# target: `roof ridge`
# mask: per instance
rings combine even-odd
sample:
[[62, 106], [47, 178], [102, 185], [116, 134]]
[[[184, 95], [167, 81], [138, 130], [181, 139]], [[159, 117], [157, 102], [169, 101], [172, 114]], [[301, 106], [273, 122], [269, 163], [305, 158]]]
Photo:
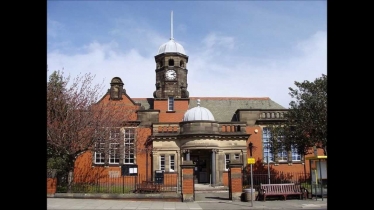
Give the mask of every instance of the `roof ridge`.
[[268, 97], [227, 97], [221, 96], [223, 97], [190, 97], [190, 99], [271, 99]]

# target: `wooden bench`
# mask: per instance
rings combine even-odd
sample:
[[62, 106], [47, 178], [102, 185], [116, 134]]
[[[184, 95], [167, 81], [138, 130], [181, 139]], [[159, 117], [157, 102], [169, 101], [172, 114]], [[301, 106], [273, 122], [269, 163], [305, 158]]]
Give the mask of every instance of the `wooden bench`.
[[136, 190], [136, 192], [142, 193], [143, 192], [152, 192], [150, 193], [156, 192], [160, 192], [161, 188], [161, 185], [156, 183], [152, 181], [142, 181], [142, 183], [138, 184]]
[[297, 184], [293, 183], [285, 183], [283, 184], [260, 184], [259, 195], [259, 199], [263, 199], [263, 201], [266, 201], [266, 197], [269, 196], [283, 196], [285, 201], [287, 197], [289, 195], [296, 195], [300, 196], [300, 199], [306, 199], [307, 195], [307, 193], [306, 189]]

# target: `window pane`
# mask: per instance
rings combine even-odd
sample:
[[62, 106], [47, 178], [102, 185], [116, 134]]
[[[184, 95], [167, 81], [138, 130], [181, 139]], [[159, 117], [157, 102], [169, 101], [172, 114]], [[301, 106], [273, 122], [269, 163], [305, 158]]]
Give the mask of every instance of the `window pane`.
[[95, 144], [95, 163], [98, 164], [104, 164], [105, 162], [105, 144], [104, 139], [98, 139], [96, 143]]
[[239, 159], [240, 155], [239, 154], [235, 154], [235, 158], [234, 156], [235, 159]]
[[296, 147], [297, 146], [292, 146], [291, 149], [292, 157], [292, 161], [301, 161], [301, 154], [298, 153]]
[[168, 100], [168, 111], [170, 111], [174, 110], [174, 98], [173, 97], [169, 97]]
[[134, 155], [135, 151], [134, 147], [135, 139], [135, 129], [133, 128], [126, 128], [124, 132], [125, 133], [124, 138], [124, 163], [134, 163]]
[[230, 161], [230, 154], [225, 154], [225, 169], [228, 170]]
[[288, 154], [284, 147], [282, 147], [277, 150], [279, 150], [278, 155], [278, 159], [280, 162], [284, 162], [287, 161], [288, 157]]
[[170, 170], [173, 171], [175, 170], [175, 163], [174, 158], [175, 156], [174, 155], [170, 155]]
[[263, 130], [263, 148], [264, 158], [263, 156], [264, 162], [268, 163], [267, 162], [268, 159], [270, 163], [274, 161], [273, 154], [271, 152], [270, 143], [271, 133], [269, 128], [268, 127], [264, 127]]
[[164, 155], [160, 155], [160, 170], [165, 170], [165, 156]]
[[109, 163], [117, 163], [118, 165], [119, 161], [119, 143], [110, 143], [109, 146]]

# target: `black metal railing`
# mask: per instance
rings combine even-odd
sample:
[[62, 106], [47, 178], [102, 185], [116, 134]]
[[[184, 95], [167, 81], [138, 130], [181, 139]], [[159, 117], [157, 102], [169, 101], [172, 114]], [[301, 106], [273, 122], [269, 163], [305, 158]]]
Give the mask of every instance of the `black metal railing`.
[[[69, 187], [68, 175], [58, 174], [56, 178], [57, 178], [57, 186], [56, 193], [65, 193], [69, 192], [74, 193], [100, 193], [121, 194], [134, 193], [139, 185], [144, 181], [152, 181], [147, 179], [145, 175], [138, 174], [137, 176], [120, 176], [98, 175], [91, 175], [79, 176], [75, 175], [73, 179], [70, 181], [70, 185]], [[161, 192], [177, 192], [177, 174], [166, 174], [162, 180], [158, 180], [155, 184], [159, 184], [160, 186]]]

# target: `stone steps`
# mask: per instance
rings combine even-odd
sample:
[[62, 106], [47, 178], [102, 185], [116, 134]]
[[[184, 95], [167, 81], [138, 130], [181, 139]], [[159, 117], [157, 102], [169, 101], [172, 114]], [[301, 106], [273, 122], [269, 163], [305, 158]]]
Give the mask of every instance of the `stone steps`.
[[226, 186], [211, 186], [208, 184], [195, 184], [195, 191], [196, 193], [211, 192], [226, 192], [228, 191], [228, 187]]

